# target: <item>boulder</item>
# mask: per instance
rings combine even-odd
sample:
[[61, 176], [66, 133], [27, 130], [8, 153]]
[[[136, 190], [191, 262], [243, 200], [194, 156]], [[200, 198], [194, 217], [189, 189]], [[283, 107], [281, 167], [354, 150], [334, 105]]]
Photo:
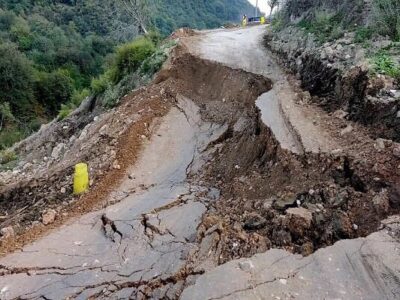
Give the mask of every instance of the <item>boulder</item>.
[[312, 222], [312, 213], [308, 210], [304, 208], [300, 207], [296, 208], [289, 208], [286, 212], [287, 218], [286, 220], [287, 226], [290, 232], [294, 235], [298, 237], [300, 237], [304, 236], [306, 231], [311, 228]]
[[15, 236], [15, 232], [12, 226], [10, 226], [8, 227], [2, 228], [0, 231], [0, 233], [2, 237], [2, 238], [7, 239], [12, 237]]
[[42, 222], [44, 225], [48, 225], [54, 223], [56, 216], [57, 216], [57, 212], [55, 210], [51, 209], [42, 214]]
[[388, 191], [385, 189], [383, 189], [380, 193], [374, 196], [373, 201], [374, 206], [378, 214], [382, 215], [386, 214], [389, 210], [390, 206], [389, 201]]
[[252, 213], [245, 217], [245, 221], [243, 227], [243, 229], [248, 230], [257, 230], [261, 229], [265, 227], [267, 222], [265, 218], [256, 213]]
[[65, 144], [64, 143], [60, 143], [55, 147], [53, 149], [51, 155], [52, 158], [56, 160], [59, 159], [65, 148]]
[[273, 203], [272, 207], [277, 210], [281, 210], [282, 211], [290, 207], [292, 207], [296, 206], [296, 198], [294, 194], [288, 194], [278, 199]]

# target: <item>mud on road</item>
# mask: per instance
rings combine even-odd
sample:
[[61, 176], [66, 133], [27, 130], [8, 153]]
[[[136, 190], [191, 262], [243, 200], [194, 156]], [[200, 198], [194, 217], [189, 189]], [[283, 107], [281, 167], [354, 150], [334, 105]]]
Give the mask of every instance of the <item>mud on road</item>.
[[[320, 132], [323, 138], [303, 136], [304, 130], [313, 126], [298, 118], [298, 112], [277, 106], [277, 120], [286, 128], [278, 131], [264, 122], [257, 100], [267, 93], [279, 97], [286, 93], [285, 103], [295, 109], [305, 109], [288, 102], [296, 99], [296, 92], [282, 72], [264, 50], [255, 46], [261, 44], [260, 30], [251, 28], [250, 45], [256, 49], [255, 57], [269, 64], [268, 74], [264, 73], [265, 66], [243, 62], [243, 68], [239, 68], [240, 60], [232, 56], [241, 54], [229, 52], [222, 63], [215, 51], [209, 56], [202, 54], [198, 41], [209, 48], [214, 38], [227, 47], [238, 44], [246, 30], [220, 31], [212, 32], [204, 37], [189, 37], [176, 49], [169, 62], [148, 87], [137, 91], [126, 99], [121, 106], [126, 118], [132, 117], [138, 111], [126, 109], [128, 104], [148, 106], [151, 99], [153, 115], [146, 121], [147, 135], [141, 142], [140, 151], [122, 156], [115, 181], [110, 178], [106, 182], [109, 188], [101, 194], [102, 209], [78, 217], [21, 250], [0, 259], [0, 299], [88, 299], [191, 299], [216, 299], [241, 297], [251, 299], [256, 296], [245, 293], [267, 283], [287, 284], [302, 269], [311, 266], [311, 273], [317, 273], [326, 252], [340, 253], [332, 245], [339, 240], [365, 237], [376, 231], [388, 230], [386, 258], [396, 260], [394, 245], [399, 240], [399, 229], [381, 221], [400, 212], [400, 175], [395, 166], [400, 163], [387, 148], [378, 152], [369, 138], [361, 131], [363, 149], [357, 149], [358, 143], [346, 136], [337, 142], [343, 151], [334, 151], [329, 147], [317, 152], [311, 141], [342, 138], [336, 133], [343, 124], [333, 122], [317, 128], [312, 127], [312, 132]], [[394, 266], [383, 273], [393, 291], [399, 275]], [[236, 272], [240, 269], [245, 275], [230, 291], [233, 280], [220, 275]], [[367, 240], [355, 239], [349, 247], [344, 240], [342, 248], [354, 252]], [[139, 133], [127, 129], [117, 145], [124, 150], [123, 143]], [[284, 289], [272, 296], [264, 291], [263, 297], [289, 297]], [[253, 275], [257, 272], [271, 271], [267, 279]], [[377, 267], [385, 269], [378, 262], [370, 268], [373, 275]], [[368, 284], [356, 277], [356, 284]], [[239, 260], [239, 268], [235, 259], [248, 258], [252, 260]], [[193, 43], [195, 50], [188, 47], [188, 41]], [[365, 252], [372, 257], [378, 252]], [[326, 290], [337, 291], [329, 285]], [[321, 121], [328, 117], [321, 114]], [[97, 186], [91, 191], [96, 195]], [[366, 258], [364, 266], [370, 263]]]

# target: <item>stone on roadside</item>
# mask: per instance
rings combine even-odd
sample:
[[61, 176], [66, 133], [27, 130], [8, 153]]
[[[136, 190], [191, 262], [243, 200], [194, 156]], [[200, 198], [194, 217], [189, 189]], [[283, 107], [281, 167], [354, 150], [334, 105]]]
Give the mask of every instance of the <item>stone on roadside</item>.
[[400, 144], [396, 143], [395, 147], [393, 149], [393, 155], [398, 158], [400, 158]]
[[384, 150], [385, 148], [385, 144], [384, 139], [380, 138], [376, 139], [376, 140], [374, 145], [375, 149], [380, 150]]
[[350, 125], [349, 125], [341, 131], [340, 134], [342, 136], [346, 135], [352, 132], [353, 131], [353, 127]]
[[289, 230], [292, 234], [300, 236], [304, 236], [306, 230], [310, 229], [312, 224], [312, 213], [308, 210], [304, 208], [300, 207], [296, 207], [298, 208], [290, 208], [286, 210], [287, 218], [286, 220], [287, 224]]
[[288, 194], [278, 199], [273, 203], [272, 207], [277, 210], [284, 210], [292, 206], [296, 206], [296, 199], [295, 195], [291, 194]]
[[386, 214], [389, 210], [390, 206], [388, 192], [386, 189], [383, 189], [382, 191], [373, 197], [373, 204], [378, 214]]
[[51, 155], [52, 158], [56, 160], [59, 159], [65, 148], [65, 144], [64, 143], [60, 143], [55, 147], [53, 149]]
[[15, 236], [15, 232], [12, 226], [7, 227], [3, 228], [0, 231], [0, 233], [2, 237], [2, 238], [7, 239]]
[[48, 210], [44, 213], [42, 215], [42, 222], [44, 225], [48, 225], [54, 223], [57, 213], [54, 209], [49, 209], [51, 210]]
[[243, 227], [246, 230], [257, 230], [261, 229], [265, 227], [267, 222], [265, 218], [256, 213], [250, 213], [245, 219], [245, 221]]

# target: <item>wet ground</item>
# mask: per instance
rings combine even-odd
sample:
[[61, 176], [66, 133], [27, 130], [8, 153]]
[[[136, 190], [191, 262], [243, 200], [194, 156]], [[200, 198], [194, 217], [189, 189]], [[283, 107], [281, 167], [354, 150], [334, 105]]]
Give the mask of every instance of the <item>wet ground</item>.
[[[107, 207], [75, 219], [22, 249], [0, 259], [0, 299], [307, 299], [397, 299], [399, 294], [399, 220], [395, 214], [400, 207], [399, 192], [395, 185], [398, 175], [388, 172], [381, 175], [381, 184], [377, 184], [370, 169], [354, 163], [354, 157], [332, 155], [342, 142], [323, 124], [308, 116], [315, 111], [297, 104], [298, 90], [260, 44], [265, 27], [253, 27], [248, 29], [219, 30], [184, 38], [182, 42], [186, 49], [178, 48], [168, 67], [160, 73], [154, 86], [147, 88], [162, 96], [159, 103], [168, 103], [169, 111], [152, 122], [148, 140], [145, 135], [143, 149], [133, 165], [126, 169], [123, 179], [106, 198]], [[386, 155], [381, 157], [386, 163], [393, 164]]]

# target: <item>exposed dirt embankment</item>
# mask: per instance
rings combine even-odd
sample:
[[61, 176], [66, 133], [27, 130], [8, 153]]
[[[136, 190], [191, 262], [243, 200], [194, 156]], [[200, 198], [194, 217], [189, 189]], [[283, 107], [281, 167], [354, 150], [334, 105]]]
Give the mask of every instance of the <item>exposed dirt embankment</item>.
[[[26, 295], [39, 298], [49, 298], [53, 295], [64, 298], [95, 298], [176, 299], [206, 271], [235, 258], [247, 257], [271, 248], [281, 248], [308, 256], [319, 248], [331, 245], [338, 240], [365, 236], [381, 227], [381, 219], [400, 212], [399, 171], [390, 167], [400, 163], [389, 151], [381, 151], [376, 157], [380, 167], [374, 168], [377, 162], [371, 159], [371, 146], [363, 153], [313, 153], [295, 154], [281, 148], [272, 131], [262, 121], [256, 101], [261, 94], [271, 90], [272, 82], [268, 78], [196, 57], [178, 47], [168, 63], [151, 84], [128, 95], [118, 108], [85, 125], [85, 138], [70, 141], [53, 176], [70, 186], [70, 177], [63, 177], [70, 169], [62, 167], [62, 161], [71, 156], [71, 163], [86, 158], [96, 166], [97, 161], [105, 163], [88, 194], [73, 200], [69, 188], [62, 192], [72, 199], [72, 204], [85, 212], [109, 204], [107, 211], [86, 215], [36, 243], [33, 251], [23, 251], [2, 259], [0, 281], [7, 283], [10, 298], [22, 298]], [[50, 194], [57, 204], [58, 192], [48, 194], [53, 188], [52, 182], [44, 176], [37, 179], [38, 187], [31, 187], [34, 177], [19, 181], [19, 186], [30, 191], [26, 193], [10, 185], [2, 196], [1, 205], [10, 205], [21, 224], [41, 214], [30, 214], [20, 209], [27, 205], [45, 208], [52, 205]], [[66, 209], [59, 212], [55, 226], [62, 222], [62, 213], [73, 213]], [[103, 144], [102, 136], [109, 136], [110, 142]], [[2, 243], [2, 250], [10, 250]]]
[[354, 33], [346, 33], [344, 37], [333, 42], [330, 42], [320, 45], [313, 36], [294, 26], [290, 26], [275, 34], [270, 32], [265, 36], [264, 45], [277, 55], [278, 59], [301, 80], [303, 88], [311, 93], [313, 102], [317, 103], [327, 110], [332, 112], [340, 109], [346, 111], [348, 120], [352, 120], [371, 126], [371, 135], [375, 138], [380, 137], [400, 141], [400, 93], [396, 93], [398, 86], [393, 80], [380, 76], [376, 77], [371, 75], [363, 46], [354, 42]]
[[[376, 168], [376, 161], [365, 159], [349, 153], [335, 154], [311, 154], [297, 155], [281, 149], [272, 132], [262, 121], [254, 100], [260, 92], [269, 90], [271, 83], [261, 76], [229, 68], [187, 55], [175, 59], [173, 68], [159, 77], [178, 78], [181, 91], [198, 105], [203, 119], [225, 125], [225, 131], [220, 138], [207, 147], [213, 157], [200, 174], [191, 178], [197, 182], [204, 182], [221, 190], [221, 198], [211, 205], [199, 229], [198, 237], [201, 249], [194, 260], [201, 266], [223, 263], [234, 258], [247, 256], [276, 247], [307, 255], [320, 248], [331, 245], [341, 239], [365, 236], [377, 230], [381, 225], [380, 221], [390, 215], [400, 212], [400, 191], [397, 184], [400, 179], [399, 171], [386, 169], [393, 163], [397, 165], [389, 150], [377, 155], [383, 164]], [[368, 146], [364, 148], [366, 157], [376, 151]]]

